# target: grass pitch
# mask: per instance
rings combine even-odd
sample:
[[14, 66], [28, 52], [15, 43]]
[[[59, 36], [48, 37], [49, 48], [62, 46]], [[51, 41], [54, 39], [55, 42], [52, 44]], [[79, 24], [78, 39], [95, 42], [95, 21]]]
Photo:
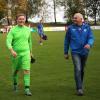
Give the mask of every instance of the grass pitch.
[[65, 32], [46, 32], [47, 36], [48, 36], [48, 40], [44, 42], [43, 46], [40, 46], [38, 42], [38, 37], [36, 33], [33, 33], [32, 37], [33, 39], [33, 53], [36, 59], [36, 63], [32, 64], [31, 71], [31, 90], [33, 95], [30, 97], [28, 97], [24, 96], [23, 78], [23, 74], [19, 73], [20, 77], [19, 78], [19, 90], [16, 94], [12, 89], [12, 81], [11, 77], [12, 73], [11, 62], [9, 56], [9, 52], [6, 46], [6, 41], [5, 43], [6, 35], [4, 35], [0, 34], [0, 100], [99, 100], [100, 98], [100, 67], [99, 63], [100, 51], [100, 30], [95, 30], [94, 33], [95, 38], [95, 42], [94, 46], [91, 50], [88, 60], [87, 65], [85, 69], [85, 77], [84, 81], [85, 89], [85, 94], [83, 97], [79, 97], [75, 95], [75, 85], [74, 78], [73, 65], [70, 56], [70, 59], [66, 61], [64, 58], [63, 51], [63, 47]]

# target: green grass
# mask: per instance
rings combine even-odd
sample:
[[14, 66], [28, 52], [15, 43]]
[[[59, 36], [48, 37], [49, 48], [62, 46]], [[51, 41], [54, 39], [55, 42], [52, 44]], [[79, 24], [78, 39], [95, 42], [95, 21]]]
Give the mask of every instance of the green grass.
[[85, 78], [84, 82], [85, 86], [85, 94], [83, 97], [79, 97], [75, 95], [75, 85], [74, 78], [73, 65], [71, 60], [71, 56], [67, 62], [64, 58], [63, 51], [63, 44], [65, 33], [66, 32], [46, 32], [46, 33], [48, 36], [48, 41], [44, 41], [44, 45], [42, 46], [39, 45], [37, 40], [37, 36], [35, 32], [33, 35], [33, 55], [34, 53], [36, 59], [36, 63], [34, 64], [32, 64], [31, 71], [31, 90], [33, 94], [33, 96], [32, 97], [28, 97], [24, 96], [23, 78], [21, 72], [20, 74], [19, 85], [19, 89], [18, 93], [14, 93], [12, 89], [12, 82], [11, 77], [12, 73], [11, 62], [9, 56], [9, 52], [5, 44], [6, 35], [4, 35], [0, 34], [0, 100], [99, 100], [100, 98], [100, 67], [99, 63], [100, 51], [100, 45], [99, 47], [100, 39], [100, 30], [96, 30], [98, 31], [94, 31], [95, 38], [95, 42], [94, 46], [91, 51], [89, 57], [85, 71]]

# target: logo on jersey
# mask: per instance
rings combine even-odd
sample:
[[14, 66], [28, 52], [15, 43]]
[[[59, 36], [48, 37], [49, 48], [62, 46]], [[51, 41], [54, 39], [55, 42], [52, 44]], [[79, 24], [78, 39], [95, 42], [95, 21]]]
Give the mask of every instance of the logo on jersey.
[[73, 28], [72, 31], [73, 31], [77, 30]]
[[87, 32], [87, 29], [84, 29], [84, 32]]

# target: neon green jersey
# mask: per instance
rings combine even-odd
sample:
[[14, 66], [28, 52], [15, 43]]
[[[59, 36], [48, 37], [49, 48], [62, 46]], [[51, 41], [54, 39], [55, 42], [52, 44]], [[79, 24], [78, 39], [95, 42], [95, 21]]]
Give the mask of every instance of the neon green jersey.
[[7, 41], [6, 39], [7, 46], [9, 49], [13, 48], [14, 50], [20, 52], [20, 51], [24, 51], [28, 50], [32, 51], [32, 46], [31, 35], [30, 28], [26, 26], [22, 26], [22, 27], [17, 25], [13, 27], [10, 31], [7, 36]]

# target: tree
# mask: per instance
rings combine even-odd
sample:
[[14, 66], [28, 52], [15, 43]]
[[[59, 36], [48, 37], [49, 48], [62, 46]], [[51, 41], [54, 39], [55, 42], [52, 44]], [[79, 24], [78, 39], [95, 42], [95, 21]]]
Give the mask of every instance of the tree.
[[28, 9], [30, 9], [29, 16], [30, 14], [31, 18], [37, 16], [39, 18], [43, 19], [44, 22], [48, 20], [49, 17], [51, 12], [50, 11], [48, 8], [51, 8], [51, 5], [45, 0], [29, 0], [29, 5], [28, 3], [29, 7]]
[[7, 6], [5, 1], [4, 0], [0, 0], [0, 18], [1, 20], [4, 16], [5, 15]]
[[83, 4], [82, 0], [68, 0], [67, 3], [67, 8], [65, 12], [67, 15], [69, 20], [72, 19], [73, 15], [76, 13], [80, 13], [84, 15], [85, 15], [84, 7]]
[[[19, 13], [23, 13], [26, 14], [27, 18], [32, 15], [36, 15], [37, 14], [41, 11], [43, 4], [44, 6], [44, 1], [46, 0], [0, 0], [0, 16], [1, 14], [4, 15], [5, 13], [5, 16], [6, 14], [10, 21], [10, 19], [15, 19], [17, 14]], [[4, 10], [5, 5], [6, 7]]]
[[97, 17], [100, 17], [100, 0], [85, 0], [84, 2], [86, 6], [87, 11], [86, 9], [87, 13], [86, 12], [87, 16], [89, 16], [93, 18], [94, 20], [94, 24], [97, 24]]
[[53, 0], [54, 8], [54, 14], [55, 24], [56, 22], [56, 0]]
[[82, 13], [84, 16], [85, 14], [83, 2], [83, 0], [57, 0], [57, 5], [63, 6], [64, 8], [65, 17], [64, 18], [68, 19], [66, 20], [71, 20], [74, 14], [77, 13]]
[[44, 0], [28, 0], [28, 12], [30, 15], [34, 15], [38, 14], [41, 10], [43, 5], [44, 5]]

